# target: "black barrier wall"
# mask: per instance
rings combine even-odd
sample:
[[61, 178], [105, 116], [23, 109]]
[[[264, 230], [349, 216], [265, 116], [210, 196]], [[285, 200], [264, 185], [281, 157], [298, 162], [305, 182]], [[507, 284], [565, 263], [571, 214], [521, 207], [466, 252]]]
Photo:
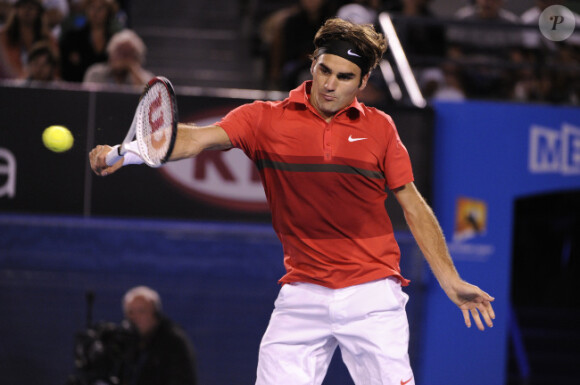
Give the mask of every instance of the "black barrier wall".
[[[131, 122], [138, 99], [138, 92], [134, 90], [57, 89], [5, 86], [0, 88], [1, 111], [0, 136], [0, 210], [6, 212], [63, 214], [93, 216], [178, 218], [217, 220], [270, 221], [260, 181], [253, 165], [239, 150], [220, 152], [208, 152], [195, 159], [176, 162], [155, 170], [142, 166], [130, 166], [106, 178], [95, 177], [90, 171], [88, 163], [88, 152], [96, 144], [115, 144], [121, 142]], [[256, 99], [269, 99], [286, 95], [256, 91], [181, 89], [177, 88], [180, 120], [206, 124], [214, 123], [233, 108]], [[387, 106], [383, 109], [393, 116], [401, 136], [411, 155], [418, 187], [429, 198], [430, 176], [432, 111], [407, 108], [391, 108]], [[42, 130], [53, 124], [64, 125], [71, 130], [75, 139], [74, 147], [66, 153], [53, 153], [44, 147], [41, 140]], [[393, 199], [387, 199], [395, 228], [405, 228], [402, 215]]]

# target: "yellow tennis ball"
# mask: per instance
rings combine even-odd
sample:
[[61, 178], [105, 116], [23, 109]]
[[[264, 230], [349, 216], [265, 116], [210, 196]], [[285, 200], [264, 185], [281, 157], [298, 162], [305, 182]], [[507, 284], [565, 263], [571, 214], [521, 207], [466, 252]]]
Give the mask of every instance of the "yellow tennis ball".
[[50, 150], [58, 153], [67, 151], [72, 147], [74, 142], [74, 138], [72, 134], [66, 127], [57, 125], [52, 125], [44, 130], [42, 137], [43, 142], [46, 147]]

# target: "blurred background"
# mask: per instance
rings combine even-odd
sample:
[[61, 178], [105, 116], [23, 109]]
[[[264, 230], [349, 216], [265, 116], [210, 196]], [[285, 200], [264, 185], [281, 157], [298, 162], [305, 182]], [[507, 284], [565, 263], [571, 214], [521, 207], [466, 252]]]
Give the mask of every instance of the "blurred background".
[[[195, 347], [200, 385], [253, 384], [259, 343], [267, 325], [283, 272], [281, 248], [273, 230], [257, 171], [239, 150], [207, 153], [195, 159], [171, 163], [157, 169], [133, 165], [105, 179], [90, 173], [87, 152], [97, 144], [120, 142], [130, 125], [141, 88], [154, 74], [168, 77], [176, 88], [181, 122], [214, 123], [233, 108], [256, 99], [278, 100], [307, 78], [313, 35], [325, 19], [337, 15], [357, 23], [372, 23], [389, 39], [389, 49], [358, 99], [391, 115], [411, 156], [417, 184], [438, 216], [461, 277], [495, 296], [496, 326], [484, 332], [465, 329], [461, 314], [446, 297], [428, 270], [394, 199], [386, 202], [402, 250], [402, 273], [410, 279], [408, 313], [411, 330], [410, 353], [417, 384], [436, 385], [576, 384], [580, 375], [580, 284], [578, 280], [580, 251], [580, 1], [489, 0], [385, 0], [381, 1], [283, 0], [123, 0], [0, 0], [0, 383], [5, 384], [71, 384], [111, 349], [123, 348], [118, 340], [106, 344], [103, 325], [118, 331], [123, 319], [122, 296], [132, 286], [149, 285], [161, 294], [165, 313], [183, 327]], [[42, 130], [51, 125], [66, 125], [74, 135], [74, 148], [61, 154], [49, 151], [41, 141]], [[324, 384], [353, 385], [337, 351]]]

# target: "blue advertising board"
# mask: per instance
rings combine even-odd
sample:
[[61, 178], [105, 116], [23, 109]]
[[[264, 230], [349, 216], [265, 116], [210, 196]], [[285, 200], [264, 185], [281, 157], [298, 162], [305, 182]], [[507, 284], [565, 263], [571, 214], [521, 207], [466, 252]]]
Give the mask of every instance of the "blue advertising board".
[[494, 327], [483, 332], [465, 327], [462, 315], [445, 295], [434, 278], [430, 282], [426, 296], [421, 361], [418, 372], [421, 378], [418, 383], [433, 385], [446, 385], [464, 383], [467, 379], [471, 385], [501, 385], [506, 384], [507, 348], [510, 302], [510, 287], [515, 199], [525, 196], [580, 189], [580, 109], [567, 107], [479, 102], [440, 102], [435, 105], [436, 115], [434, 153], [433, 206], [447, 239], [451, 255], [463, 279], [480, 287], [496, 298], [493, 304], [496, 314]]

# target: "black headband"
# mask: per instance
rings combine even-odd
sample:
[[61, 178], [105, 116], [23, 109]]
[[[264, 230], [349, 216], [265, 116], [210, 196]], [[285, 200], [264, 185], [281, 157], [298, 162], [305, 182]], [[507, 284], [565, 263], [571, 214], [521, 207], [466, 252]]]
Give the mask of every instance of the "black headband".
[[365, 75], [370, 69], [369, 60], [359, 51], [356, 48], [353, 44], [347, 41], [343, 40], [330, 40], [332, 41], [327, 41], [321, 44], [318, 53], [321, 54], [331, 54], [339, 56], [345, 59], [350, 61], [358, 66], [361, 70], [361, 75]]

